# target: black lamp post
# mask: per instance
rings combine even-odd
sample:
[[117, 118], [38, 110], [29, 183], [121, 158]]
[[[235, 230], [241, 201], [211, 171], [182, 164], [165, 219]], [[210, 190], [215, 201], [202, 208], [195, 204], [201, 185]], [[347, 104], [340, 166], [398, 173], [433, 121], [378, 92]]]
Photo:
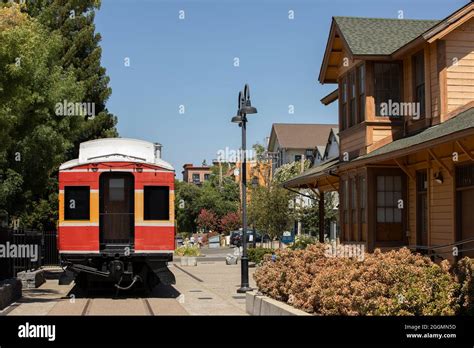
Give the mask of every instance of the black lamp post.
[[[256, 248], [257, 238], [256, 230], [255, 225], [252, 225], [253, 229], [253, 247]], [[252, 179], [252, 183], [251, 184], [253, 189], [255, 189], [259, 186], [259, 182], [257, 177], [254, 176]], [[261, 237], [261, 245], [263, 245], [263, 234]]]
[[246, 114], [253, 114], [257, 113], [257, 109], [251, 105], [249, 87], [246, 83], [244, 91], [239, 92], [238, 101], [238, 108], [237, 115], [232, 118], [232, 122], [238, 123], [242, 130], [242, 168], [241, 172], [242, 188], [242, 248], [243, 248], [241, 260], [241, 287], [236, 291], [239, 293], [244, 293], [253, 289], [249, 287], [248, 265], [247, 248], [247, 227], [246, 204], [247, 206], [246, 197], [246, 175], [246, 125], [247, 121]]

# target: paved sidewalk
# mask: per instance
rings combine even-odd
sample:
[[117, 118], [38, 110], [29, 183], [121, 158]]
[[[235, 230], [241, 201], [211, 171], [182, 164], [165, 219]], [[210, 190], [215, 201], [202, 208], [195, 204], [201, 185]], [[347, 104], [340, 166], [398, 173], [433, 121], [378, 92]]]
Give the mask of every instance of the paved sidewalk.
[[[95, 293], [85, 294], [75, 287], [74, 282], [68, 285], [58, 285], [58, 278], [62, 271], [61, 269], [48, 269], [46, 282], [36, 289], [24, 289], [22, 298], [14, 304], [0, 312], [0, 315], [153, 315], [245, 315], [245, 294], [239, 294], [235, 291], [240, 287], [240, 265], [226, 265], [225, 260], [213, 261], [200, 259], [197, 266], [180, 266], [178, 261], [169, 264], [169, 268], [176, 275], [176, 285], [172, 286], [158, 285], [148, 297], [143, 294], [133, 292], [123, 293], [118, 298], [114, 298], [115, 291], [103, 291]], [[250, 287], [256, 287], [252, 275], [255, 269], [249, 268]]]
[[[245, 294], [239, 294], [235, 291], [240, 287], [240, 263], [237, 265], [226, 265], [224, 261], [211, 261], [199, 260], [198, 265], [194, 266], [182, 267], [176, 262], [170, 268], [176, 277], [177, 283], [175, 287], [181, 294], [179, 301], [189, 314], [194, 315], [246, 315], [245, 308]], [[255, 283], [252, 276], [255, 268], [249, 268], [249, 278], [251, 287], [255, 287]]]
[[65, 301], [69, 302], [68, 295], [74, 285], [73, 281], [70, 285], [58, 285], [58, 278], [62, 272], [62, 268], [49, 268], [45, 270], [46, 282], [38, 288], [28, 289], [22, 289], [22, 297], [15, 303], [5, 309], [1, 314], [6, 315], [48, 315], [54, 307], [59, 301]]

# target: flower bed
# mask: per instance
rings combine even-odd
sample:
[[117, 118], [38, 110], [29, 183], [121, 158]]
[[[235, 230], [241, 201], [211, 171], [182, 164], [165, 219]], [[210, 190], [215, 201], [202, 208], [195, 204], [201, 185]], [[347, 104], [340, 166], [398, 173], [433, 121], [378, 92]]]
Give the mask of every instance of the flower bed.
[[267, 255], [261, 267], [257, 269], [254, 275], [259, 290], [266, 295], [280, 301], [290, 304], [299, 309], [318, 315], [453, 315], [459, 313], [469, 313], [473, 309], [472, 292], [472, 274], [473, 264], [464, 262], [458, 269], [458, 277], [450, 274], [449, 265], [446, 260], [440, 265], [433, 263], [429, 258], [413, 253], [405, 248], [396, 251], [367, 253], [362, 261], [348, 258], [327, 257], [325, 246], [319, 243], [302, 250], [282, 250], [277, 252], [277, 258], [273, 262]]

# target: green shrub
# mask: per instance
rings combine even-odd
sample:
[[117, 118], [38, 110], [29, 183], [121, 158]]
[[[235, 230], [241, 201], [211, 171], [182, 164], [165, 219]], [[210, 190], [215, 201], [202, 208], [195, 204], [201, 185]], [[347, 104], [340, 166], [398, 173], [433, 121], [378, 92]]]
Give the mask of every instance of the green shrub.
[[259, 290], [268, 296], [287, 303], [305, 311], [319, 315], [454, 315], [458, 307], [455, 295], [458, 287], [453, 278], [445, 267], [440, 267], [428, 258], [411, 252], [405, 248], [383, 253], [378, 249], [373, 253], [367, 253], [362, 261], [339, 257], [327, 257], [326, 245], [318, 243], [303, 250], [287, 250], [277, 251], [276, 261], [271, 261], [266, 258], [262, 266], [257, 269], [254, 275]]
[[300, 250], [304, 249], [309, 245], [315, 244], [319, 242], [318, 241], [317, 239], [311, 236], [305, 235], [301, 235], [303, 236], [297, 236], [295, 237], [295, 241], [290, 247], [291, 250]]
[[179, 247], [175, 250], [175, 254], [178, 256], [189, 256], [193, 257], [200, 256], [201, 253], [199, 247], [196, 245], [184, 245], [180, 247]]
[[274, 250], [269, 248], [265, 248], [259, 247], [257, 248], [249, 248], [247, 251], [248, 258], [250, 262], [254, 262], [256, 264], [260, 264], [263, 260], [265, 255], [269, 255], [273, 254]]
[[470, 315], [474, 315], [474, 259], [467, 258], [466, 256], [454, 265], [453, 269], [453, 273], [456, 281], [459, 285], [458, 291], [456, 295], [459, 306], [459, 314]]

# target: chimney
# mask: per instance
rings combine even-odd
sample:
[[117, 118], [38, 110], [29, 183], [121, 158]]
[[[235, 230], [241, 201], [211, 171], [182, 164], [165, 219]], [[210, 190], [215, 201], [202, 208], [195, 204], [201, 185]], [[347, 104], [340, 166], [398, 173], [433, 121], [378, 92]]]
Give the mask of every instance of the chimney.
[[155, 159], [161, 159], [162, 145], [159, 143], [154, 143], [154, 151]]

